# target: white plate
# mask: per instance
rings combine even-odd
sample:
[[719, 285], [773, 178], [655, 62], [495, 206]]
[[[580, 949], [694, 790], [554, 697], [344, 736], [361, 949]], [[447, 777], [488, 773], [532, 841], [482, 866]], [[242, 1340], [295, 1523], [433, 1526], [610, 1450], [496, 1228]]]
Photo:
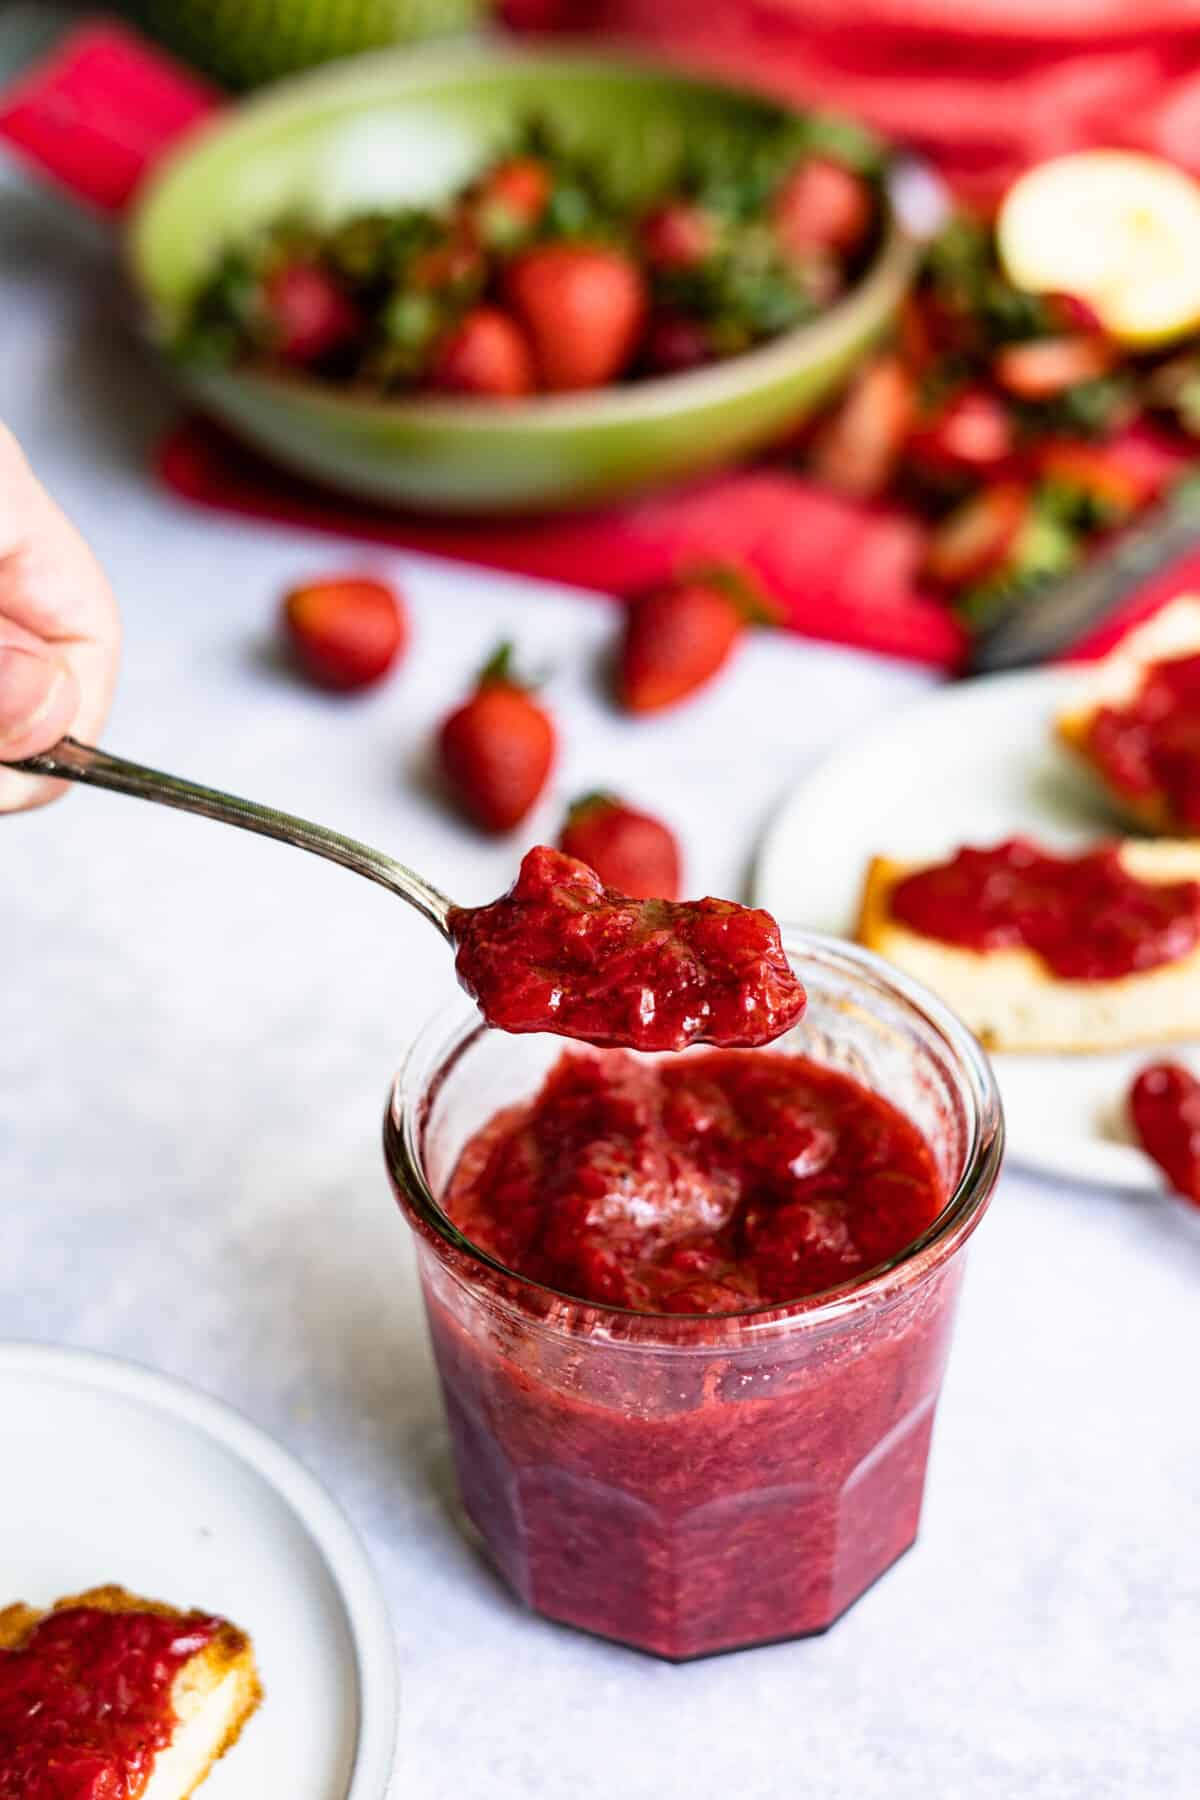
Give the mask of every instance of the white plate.
[[[1047, 668], [944, 688], [897, 715], [828, 760], [791, 795], [767, 833], [757, 866], [756, 899], [788, 924], [840, 934], [851, 931], [866, 863], [874, 852], [905, 858], [945, 854], [965, 842], [986, 844], [1018, 832], [1070, 847], [1113, 832], [1113, 821], [1050, 735], [1051, 717], [1082, 678], [1076, 670]], [[1154, 1054], [1146, 1050], [1118, 1055], [993, 1058], [1007, 1116], [1009, 1151], [1016, 1160], [1057, 1176], [1129, 1189], [1155, 1190], [1162, 1184], [1153, 1163], [1131, 1142], [1122, 1107], [1133, 1073]], [[1181, 1057], [1200, 1074], [1200, 1051]]]
[[350, 1524], [324, 1489], [280, 1446], [229, 1408], [154, 1372], [97, 1354], [24, 1343], [0, 1343], [0, 1605], [20, 1599], [40, 1606], [92, 1586], [114, 1581], [141, 1595], [226, 1615], [252, 1635], [266, 1697], [239, 1743], [200, 1789], [205, 1800], [379, 1800], [387, 1791], [394, 1755], [397, 1701], [394, 1651], [388, 1615], [367, 1558]]

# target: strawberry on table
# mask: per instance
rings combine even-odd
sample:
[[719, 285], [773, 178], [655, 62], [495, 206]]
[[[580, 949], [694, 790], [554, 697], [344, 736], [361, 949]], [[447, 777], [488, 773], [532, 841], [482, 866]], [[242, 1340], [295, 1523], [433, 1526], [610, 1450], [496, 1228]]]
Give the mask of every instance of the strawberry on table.
[[940, 586], [951, 590], [980, 581], [1004, 567], [1030, 512], [1029, 490], [1021, 482], [1007, 481], [984, 487], [957, 506], [933, 531], [928, 542], [923, 567], [923, 575]]
[[483, 305], [470, 310], [435, 350], [430, 373], [432, 386], [447, 392], [498, 398], [516, 398], [534, 391], [535, 373], [529, 345], [519, 326], [500, 308]]
[[528, 334], [543, 387], [557, 391], [588, 389], [606, 384], [621, 374], [633, 356], [645, 316], [647, 297], [641, 272], [624, 251], [603, 245], [561, 241], [536, 246], [515, 258], [505, 277], [508, 300]]
[[804, 254], [820, 247], [846, 254], [855, 251], [864, 241], [872, 223], [875, 210], [870, 189], [857, 174], [831, 159], [814, 156], [803, 161], [788, 175], [776, 195], [772, 207], [772, 220], [777, 241], [788, 255]]
[[1160, 1166], [1174, 1191], [1196, 1204], [1200, 1204], [1200, 1082], [1182, 1065], [1162, 1062], [1141, 1070], [1130, 1092], [1129, 1108], [1135, 1132], [1145, 1151]]
[[484, 831], [499, 834], [512, 829], [527, 815], [544, 789], [556, 756], [556, 730], [547, 712], [535, 700], [528, 686], [514, 673], [512, 645], [502, 643], [481, 671], [473, 694], [443, 721], [438, 737], [440, 761], [446, 780], [463, 810]]
[[264, 281], [263, 300], [274, 352], [284, 360], [303, 365], [318, 362], [355, 341], [364, 328], [357, 308], [330, 272], [316, 263], [294, 262], [275, 269]]
[[709, 682], [722, 669], [751, 620], [771, 618], [772, 609], [735, 570], [715, 570], [675, 581], [630, 600], [617, 670], [617, 697], [628, 712], [645, 713], [678, 704]]
[[607, 886], [632, 898], [678, 900], [681, 881], [681, 860], [677, 840], [667, 825], [609, 793], [597, 792], [575, 801], [570, 808], [558, 840], [562, 851], [588, 864]]
[[378, 578], [344, 575], [298, 586], [285, 595], [282, 618], [285, 635], [300, 665], [315, 682], [335, 690], [348, 691], [364, 688], [381, 679], [400, 657], [408, 640], [408, 621], [401, 598], [392, 587]]

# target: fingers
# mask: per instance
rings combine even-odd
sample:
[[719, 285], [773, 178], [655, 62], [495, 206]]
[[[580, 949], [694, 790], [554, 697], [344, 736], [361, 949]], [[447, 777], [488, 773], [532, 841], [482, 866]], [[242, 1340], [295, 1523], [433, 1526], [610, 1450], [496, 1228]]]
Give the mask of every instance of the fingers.
[[117, 610], [108, 582], [83, 538], [38, 482], [11, 433], [0, 422], [0, 616], [50, 642], [85, 640], [105, 646], [115, 659], [119, 636]]
[[[18, 760], [49, 748], [68, 731], [91, 742], [99, 735], [110, 704], [118, 659], [119, 631], [116, 608], [109, 586], [84, 540], [37, 482], [14, 439], [0, 424], [0, 762]], [[0, 770], [0, 813], [38, 805], [55, 796], [63, 786]]]
[[69, 729], [79, 709], [79, 686], [73, 670], [59, 657], [34, 640], [27, 644], [4, 642], [4, 625], [0, 620], [0, 761], [15, 761], [50, 747]]

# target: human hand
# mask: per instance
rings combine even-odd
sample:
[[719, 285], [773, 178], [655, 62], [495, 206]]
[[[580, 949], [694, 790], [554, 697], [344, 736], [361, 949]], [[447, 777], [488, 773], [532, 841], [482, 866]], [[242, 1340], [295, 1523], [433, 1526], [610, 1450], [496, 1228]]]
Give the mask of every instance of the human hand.
[[[37, 481], [13, 436], [0, 424], [0, 762], [18, 760], [48, 749], [66, 733], [94, 742], [106, 717], [115, 683], [120, 635], [116, 604], [104, 574], [82, 537]], [[23, 810], [54, 798], [63, 785], [0, 769], [0, 812]]]

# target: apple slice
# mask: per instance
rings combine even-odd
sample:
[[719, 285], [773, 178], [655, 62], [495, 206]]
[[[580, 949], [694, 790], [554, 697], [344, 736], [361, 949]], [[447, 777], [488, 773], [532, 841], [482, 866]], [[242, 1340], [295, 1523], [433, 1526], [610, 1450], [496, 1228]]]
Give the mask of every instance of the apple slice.
[[1154, 345], [1179, 337], [1200, 324], [1200, 184], [1172, 164], [1139, 152], [1092, 149], [1048, 160], [1021, 176], [1008, 191], [997, 219], [997, 243], [1003, 268], [1014, 285], [1028, 291], [1070, 294], [1088, 303], [1106, 332], [1129, 345]]

